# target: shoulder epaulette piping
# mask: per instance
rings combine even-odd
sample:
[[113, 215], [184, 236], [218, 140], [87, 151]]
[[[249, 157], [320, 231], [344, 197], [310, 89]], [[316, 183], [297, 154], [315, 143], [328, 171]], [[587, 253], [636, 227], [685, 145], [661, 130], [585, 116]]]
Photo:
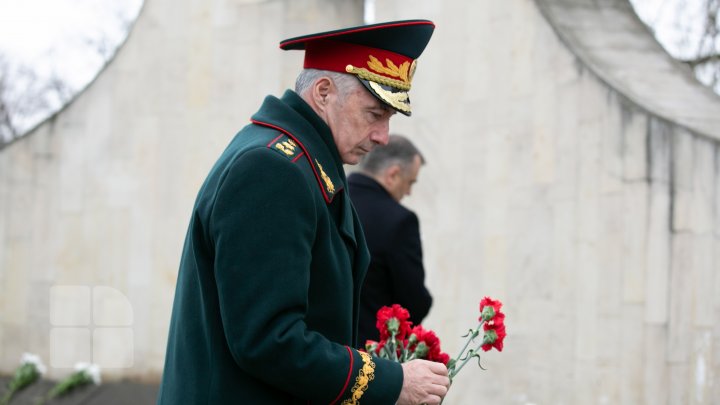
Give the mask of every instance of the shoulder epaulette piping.
[[331, 203], [335, 195], [329, 196], [327, 192], [324, 184], [322, 179], [315, 166], [305, 146], [294, 136], [286, 130], [276, 125], [261, 121], [260, 121], [251, 118], [251, 122], [254, 124], [271, 128], [279, 131], [283, 134], [287, 136], [291, 139], [302, 149], [303, 153], [306, 157], [312, 170], [321, 191], [324, 199], [328, 204]]

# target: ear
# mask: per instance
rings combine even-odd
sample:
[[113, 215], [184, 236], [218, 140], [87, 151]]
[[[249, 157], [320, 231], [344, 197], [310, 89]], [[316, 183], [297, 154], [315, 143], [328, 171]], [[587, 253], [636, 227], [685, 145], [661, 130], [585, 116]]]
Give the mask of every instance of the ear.
[[319, 111], [324, 112], [326, 107], [328, 103], [328, 96], [332, 94], [335, 90], [334, 84], [330, 78], [326, 77], [321, 77], [313, 83], [311, 96], [313, 103]]
[[386, 181], [391, 182], [393, 182], [397, 180], [399, 176], [401, 171], [401, 167], [396, 164], [392, 165], [386, 169], [385, 173]]

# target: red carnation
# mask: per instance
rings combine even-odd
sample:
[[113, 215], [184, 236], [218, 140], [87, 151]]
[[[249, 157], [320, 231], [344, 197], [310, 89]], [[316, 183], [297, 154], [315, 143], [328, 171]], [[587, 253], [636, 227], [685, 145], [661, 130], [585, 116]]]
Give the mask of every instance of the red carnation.
[[377, 321], [376, 326], [380, 333], [380, 339], [385, 340], [394, 335], [397, 340], [401, 341], [409, 334], [412, 324], [409, 320], [410, 316], [409, 311], [398, 304], [393, 304], [392, 307], [385, 306], [379, 309], [377, 313]]
[[489, 297], [484, 297], [480, 302], [479, 307], [481, 315], [478, 321], [488, 321], [492, 319], [495, 315], [495, 314], [499, 313], [502, 306], [502, 303], [498, 300], [494, 300]]
[[486, 324], [493, 325], [498, 325], [496, 326], [504, 325], [505, 315], [503, 312], [497, 312], [495, 316], [490, 320], [486, 322]]
[[375, 353], [375, 354], [379, 353], [380, 345], [379, 343], [373, 340], [367, 340], [365, 344], [365, 351], [368, 353]]
[[450, 361], [450, 357], [446, 352], [445, 354], [444, 352], [439, 354], [436, 360], [433, 361], [439, 362], [447, 366], [449, 361]]
[[494, 347], [497, 351], [502, 351], [504, 338], [506, 337], [506, 331], [504, 323], [486, 323], [484, 326], [485, 333], [483, 337], [483, 341], [482, 348], [484, 351], [488, 351]]
[[445, 364], [449, 361], [449, 355], [441, 351], [440, 345], [440, 341], [434, 331], [430, 330], [426, 330], [420, 325], [416, 325], [411, 332], [411, 336], [415, 334], [415, 339], [411, 339], [408, 349], [415, 350], [423, 343], [424, 345], [423, 351], [428, 351], [422, 356], [417, 356], [420, 358], [425, 358], [428, 360], [438, 362]]
[[[499, 351], [503, 350], [506, 335], [505, 314], [501, 311], [503, 304], [499, 301], [486, 296], [480, 301], [479, 308], [481, 313], [479, 323], [464, 336], [468, 339], [458, 355], [452, 359], [447, 353], [442, 352], [440, 340], [434, 331], [425, 329], [421, 324], [414, 327], [409, 320], [410, 314], [406, 309], [397, 304], [383, 307], [378, 310], [376, 326], [380, 333], [380, 342], [368, 340], [365, 346], [367, 351], [374, 356], [396, 362], [402, 363], [416, 359], [423, 359], [444, 364], [448, 370], [448, 375], [451, 381], [466, 364], [475, 358], [480, 358], [479, 351], [488, 351], [494, 348]], [[482, 333], [482, 342], [477, 342], [476, 338]]]

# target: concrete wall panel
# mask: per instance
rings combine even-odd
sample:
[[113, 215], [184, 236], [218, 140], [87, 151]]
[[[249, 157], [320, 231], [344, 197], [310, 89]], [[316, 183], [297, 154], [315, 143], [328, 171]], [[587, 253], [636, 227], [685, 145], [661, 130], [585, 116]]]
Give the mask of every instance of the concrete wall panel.
[[[453, 353], [462, 340], [456, 337], [474, 319], [477, 301], [484, 295], [497, 296], [505, 301], [509, 333], [504, 353], [486, 353], [483, 363], [490, 371], [472, 371], [469, 379], [459, 378], [447, 398], [450, 403], [473, 404], [481, 400], [508, 403], [704, 403], [715, 394], [703, 367], [717, 350], [705, 323], [719, 321], [714, 297], [717, 266], [712, 248], [717, 232], [717, 143], [720, 138], [720, 104], [665, 55], [624, 1], [583, 1], [441, 2], [396, 0], [377, 3], [377, 21], [420, 17], [435, 20], [438, 28], [430, 46], [420, 60], [413, 90], [415, 110], [412, 119], [395, 119], [394, 131], [411, 135], [429, 160], [408, 203], [421, 217], [430, 284], [437, 295], [453, 299], [435, 304], [425, 326], [438, 329], [447, 350]], [[444, 206], [436, 201], [447, 193], [470, 201]], [[448, 258], [458, 244], [475, 255]], [[715, 113], [715, 118], [691, 112], [689, 107]], [[449, 105], [448, 95], [458, 95]], [[435, 179], [454, 179], [439, 184]]]

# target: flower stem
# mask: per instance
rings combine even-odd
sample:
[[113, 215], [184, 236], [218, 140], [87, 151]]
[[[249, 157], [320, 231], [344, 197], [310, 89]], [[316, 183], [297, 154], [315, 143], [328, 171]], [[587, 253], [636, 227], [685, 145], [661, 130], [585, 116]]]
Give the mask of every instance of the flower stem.
[[9, 402], [15, 391], [14, 389], [10, 388], [0, 400], [0, 405], [7, 405]]
[[455, 360], [455, 364], [460, 361], [465, 351], [470, 344], [473, 340], [473, 339], [479, 335], [479, 331], [484, 321], [481, 320], [478, 326], [470, 332], [467, 340], [463, 348], [456, 358]]
[[408, 348], [403, 345], [402, 350], [402, 352], [400, 360], [401, 363], [411, 360], [413, 359], [408, 357], [409, 351], [408, 353]]
[[391, 333], [390, 337], [387, 342], [383, 349], [385, 350], [388, 357], [388, 359], [398, 362], [399, 360], [397, 354], [397, 340], [395, 336], [396, 334], [395, 333]]
[[459, 372], [469, 361], [471, 359], [476, 356], [473, 355], [477, 353], [481, 348], [483, 343], [481, 342], [478, 346], [470, 351], [474, 354], [466, 357], [459, 366], [455, 368], [449, 373], [449, 377], [452, 383], [452, 380]]

